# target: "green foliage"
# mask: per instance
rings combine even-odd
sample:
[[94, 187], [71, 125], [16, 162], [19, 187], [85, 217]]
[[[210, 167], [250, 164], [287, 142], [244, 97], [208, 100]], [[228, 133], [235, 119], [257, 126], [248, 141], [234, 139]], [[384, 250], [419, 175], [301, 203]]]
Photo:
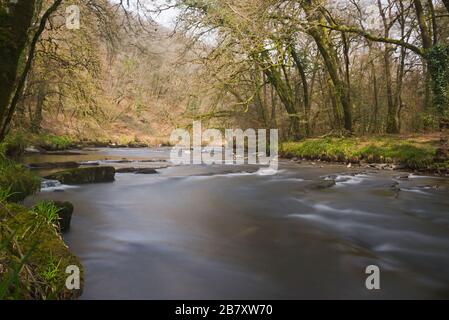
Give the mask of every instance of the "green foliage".
[[281, 148], [283, 156], [311, 159], [319, 159], [327, 161], [354, 162], [365, 161], [371, 163], [393, 163], [404, 164], [411, 168], [421, 168], [430, 166], [433, 162], [436, 152], [436, 147], [430, 144], [420, 143], [414, 141], [402, 140], [398, 138], [385, 138], [379, 137], [370, 139], [356, 138], [334, 138], [312, 139], [301, 142], [294, 142], [284, 143]]
[[13, 202], [18, 202], [24, 200], [27, 196], [35, 193], [40, 187], [40, 179], [29, 170], [23, 166], [3, 157], [0, 157], [0, 193], [4, 198], [7, 194], [7, 200]]
[[65, 150], [72, 148], [74, 144], [74, 142], [70, 137], [66, 136], [44, 135], [40, 136], [35, 139], [38, 140], [38, 145], [46, 150], [54, 151]]
[[26, 148], [30, 146], [35, 146], [50, 151], [58, 151], [65, 150], [69, 149], [73, 147], [75, 143], [71, 137], [62, 135], [62, 136], [46, 134], [35, 135], [27, 132], [19, 131], [15, 131], [7, 136], [4, 142], [0, 146], [0, 153], [2, 153], [6, 156], [11, 158], [15, 158], [21, 156]]
[[0, 145], [0, 154], [6, 157], [16, 158], [23, 154], [24, 150], [29, 144], [30, 140], [28, 135], [22, 132], [16, 132], [13, 134], [8, 135], [5, 139]]
[[33, 210], [36, 214], [41, 216], [44, 217], [48, 224], [52, 225], [57, 226], [58, 221], [59, 217], [58, 213], [60, 210], [60, 208], [56, 207], [53, 201], [42, 201], [40, 202], [34, 206]]
[[50, 221], [49, 216], [42, 212], [38, 214], [24, 207], [14, 204], [0, 203], [0, 263], [1, 267], [0, 274], [0, 299], [71, 299], [79, 297], [81, 292], [76, 290], [69, 290], [65, 288], [66, 270], [67, 266], [74, 265], [81, 266], [79, 260], [69, 252], [59, 234], [57, 229]]
[[434, 104], [440, 114], [441, 115], [446, 118], [449, 118], [449, 51], [449, 45], [443, 45], [441, 44], [434, 47], [426, 53], [426, 57], [429, 63], [429, 70], [432, 76], [432, 87], [434, 95]]
[[284, 143], [282, 146], [282, 150], [284, 154], [289, 154], [297, 157], [315, 159], [320, 159], [332, 161], [344, 161], [355, 156], [355, 140], [343, 138], [342, 139], [332, 138], [326, 138], [324, 139], [312, 139], [301, 142], [294, 142]]
[[[20, 276], [21, 271], [31, 255], [34, 250], [33, 246], [26, 254], [26, 255], [19, 258], [15, 257], [8, 262], [9, 264], [8, 271], [4, 270], [4, 275], [0, 274], [0, 300], [4, 300], [6, 298], [11, 298], [20, 299], [21, 296], [20, 281], [21, 283]], [[13, 244], [14, 233], [10, 237], [0, 242], [0, 252], [3, 252], [4, 254], [0, 256], [0, 264], [6, 262], [6, 250]]]
[[61, 271], [61, 268], [60, 268], [62, 260], [57, 258], [52, 255], [51, 254], [48, 262], [47, 267], [47, 268], [42, 271], [40, 275], [44, 279], [46, 283], [50, 285], [52, 288], [57, 287], [58, 283], [58, 275]]
[[425, 131], [430, 132], [437, 131], [437, 130], [439, 126], [438, 118], [435, 114], [426, 112], [424, 112], [419, 115], [422, 122], [423, 127]]
[[4, 203], [7, 202], [8, 198], [10, 198], [12, 194], [9, 187], [4, 189], [0, 189], [0, 203]]

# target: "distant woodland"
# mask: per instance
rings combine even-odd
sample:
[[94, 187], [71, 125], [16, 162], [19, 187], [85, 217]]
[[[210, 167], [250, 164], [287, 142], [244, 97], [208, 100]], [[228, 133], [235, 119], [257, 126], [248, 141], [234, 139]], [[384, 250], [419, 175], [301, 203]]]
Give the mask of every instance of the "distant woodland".
[[[97, 137], [121, 139], [164, 139], [174, 127], [189, 127], [193, 119], [201, 120], [211, 127], [224, 128], [232, 126], [270, 128], [280, 128], [282, 140], [296, 140], [308, 137], [328, 135], [356, 135], [420, 133], [441, 131], [444, 145], [447, 133], [449, 112], [449, 0], [346, 0], [334, 1], [310, 0], [292, 1], [250, 0], [123, 1], [39, 0], [20, 1], [16, 4], [1, 0], [0, 45], [2, 87], [0, 93], [0, 120], [3, 137], [11, 127], [36, 132], [44, 131], [90, 139]], [[67, 29], [67, 7], [76, 4], [80, 10], [80, 29]], [[174, 30], [156, 23], [154, 18], [168, 10], [177, 10]]]

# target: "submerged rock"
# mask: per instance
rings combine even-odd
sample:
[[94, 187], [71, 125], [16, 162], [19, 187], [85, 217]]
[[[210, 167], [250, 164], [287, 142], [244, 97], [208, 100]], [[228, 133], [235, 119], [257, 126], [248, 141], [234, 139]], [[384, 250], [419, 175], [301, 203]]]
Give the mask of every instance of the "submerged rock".
[[336, 181], [331, 179], [325, 179], [327, 180], [323, 180], [315, 181], [308, 186], [310, 189], [317, 190], [321, 190], [330, 188], [336, 185]]
[[72, 169], [55, 173], [44, 178], [46, 179], [53, 180], [57, 180], [64, 184], [71, 185], [95, 183], [111, 182], [115, 180], [115, 174], [116, 172], [114, 167], [89, 167], [83, 168]]
[[138, 170], [137, 168], [136, 174], [157, 174], [159, 173], [155, 170], [157, 169], [149, 168], [139, 168]]
[[67, 168], [77, 168], [81, 165], [76, 162], [44, 162], [42, 163], [31, 163], [27, 165], [30, 169], [48, 169]]
[[116, 173], [137, 173], [135, 172], [139, 169], [132, 167], [129, 167], [125, 168], [118, 168], [116, 169]]
[[126, 159], [114, 160], [110, 160], [106, 159], [105, 161], [104, 159], [104, 162], [112, 164], [118, 164], [129, 163], [133, 162], [133, 161]]
[[53, 201], [54, 205], [59, 209], [58, 213], [59, 217], [59, 221], [60, 231], [63, 233], [69, 231], [70, 229], [71, 220], [74, 209], [73, 204], [69, 202]]
[[44, 153], [48, 155], [63, 156], [74, 156], [87, 155], [87, 154], [75, 151], [47, 151]]
[[165, 159], [149, 159], [147, 160], [139, 160], [136, 162], [145, 163], [165, 163], [169, 161]]
[[[126, 173], [145, 174], [158, 174], [159, 172], [154, 168], [140, 168], [130, 167], [126, 167], [124, 168], [118, 168], [116, 169], [116, 173]], [[163, 168], [159, 168], [157, 169], [161, 169]]]
[[100, 166], [100, 162], [98, 161], [87, 161], [83, 162], [79, 162], [80, 166]]

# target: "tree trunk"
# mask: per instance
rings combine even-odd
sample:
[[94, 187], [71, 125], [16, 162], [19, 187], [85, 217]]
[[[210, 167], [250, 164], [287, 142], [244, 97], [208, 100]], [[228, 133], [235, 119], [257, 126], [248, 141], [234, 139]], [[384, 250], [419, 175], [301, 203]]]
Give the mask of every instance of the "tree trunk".
[[397, 117], [396, 119], [397, 113], [397, 106], [395, 103], [393, 96], [392, 79], [391, 72], [390, 49], [391, 49], [389, 45], [385, 45], [384, 60], [385, 75], [386, 81], [387, 104], [388, 108], [387, 113], [387, 123], [386, 132], [390, 134], [397, 134], [398, 132]]
[[432, 40], [426, 20], [426, 18], [423, 6], [420, 0], [413, 0], [416, 13], [421, 36], [424, 49], [428, 49], [432, 47]]
[[21, 0], [15, 3], [10, 0], [8, 5], [0, 7], [0, 84], [0, 124], [3, 124], [4, 120], [8, 113], [8, 108], [17, 84], [17, 77], [20, 72], [20, 58], [26, 46], [28, 38], [28, 32], [33, 19], [35, 8], [35, 0]]
[[371, 62], [372, 75], [373, 79], [373, 88], [374, 108], [374, 113], [372, 130], [374, 133], [378, 133], [379, 124], [378, 120], [379, 110], [379, 91], [377, 77], [375, 67], [373, 62]]
[[[277, 67], [270, 64], [263, 66], [263, 70], [266, 75], [268, 80], [273, 86], [276, 90], [277, 93], [289, 116], [290, 122], [290, 127], [291, 137], [295, 140], [301, 140], [300, 123], [298, 113], [295, 106], [294, 101], [292, 90], [289, 85], [287, 81], [283, 81], [281, 72], [277, 68]], [[266, 56], [265, 52], [262, 56], [262, 62], [263, 60], [265, 65], [266, 63], [270, 59]]]
[[321, 12], [316, 7], [314, 0], [307, 0], [303, 3], [303, 7], [309, 22], [314, 25], [308, 29], [308, 33], [312, 36], [324, 61], [326, 67], [334, 86], [336, 94], [342, 107], [344, 116], [344, 127], [348, 132], [352, 133], [353, 129], [352, 122], [352, 111], [349, 94], [347, 87], [347, 85], [342, 79], [338, 71], [338, 59], [335, 53], [330, 40], [327, 34], [327, 30], [321, 27], [313, 26], [318, 24], [325, 24], [326, 22]]
[[40, 83], [38, 87], [38, 91], [36, 104], [36, 108], [32, 118], [31, 127], [31, 131], [34, 133], [39, 133], [41, 129], [41, 126], [43, 118], [43, 109], [47, 92], [45, 83]]
[[299, 75], [301, 79], [303, 90], [304, 109], [305, 125], [306, 136], [310, 136], [311, 132], [310, 127], [310, 120], [311, 100], [309, 94], [309, 87], [306, 75], [304, 66], [299, 56], [292, 45], [290, 51], [294, 61]]

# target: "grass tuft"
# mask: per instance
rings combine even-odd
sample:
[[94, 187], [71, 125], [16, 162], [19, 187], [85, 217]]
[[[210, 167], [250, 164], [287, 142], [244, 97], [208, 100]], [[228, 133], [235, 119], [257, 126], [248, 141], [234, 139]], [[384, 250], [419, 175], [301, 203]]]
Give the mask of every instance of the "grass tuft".
[[19, 202], [24, 200], [29, 195], [33, 194], [40, 189], [40, 179], [33, 173], [22, 165], [0, 156], [0, 195], [3, 197], [7, 196], [5, 200], [13, 202]]

